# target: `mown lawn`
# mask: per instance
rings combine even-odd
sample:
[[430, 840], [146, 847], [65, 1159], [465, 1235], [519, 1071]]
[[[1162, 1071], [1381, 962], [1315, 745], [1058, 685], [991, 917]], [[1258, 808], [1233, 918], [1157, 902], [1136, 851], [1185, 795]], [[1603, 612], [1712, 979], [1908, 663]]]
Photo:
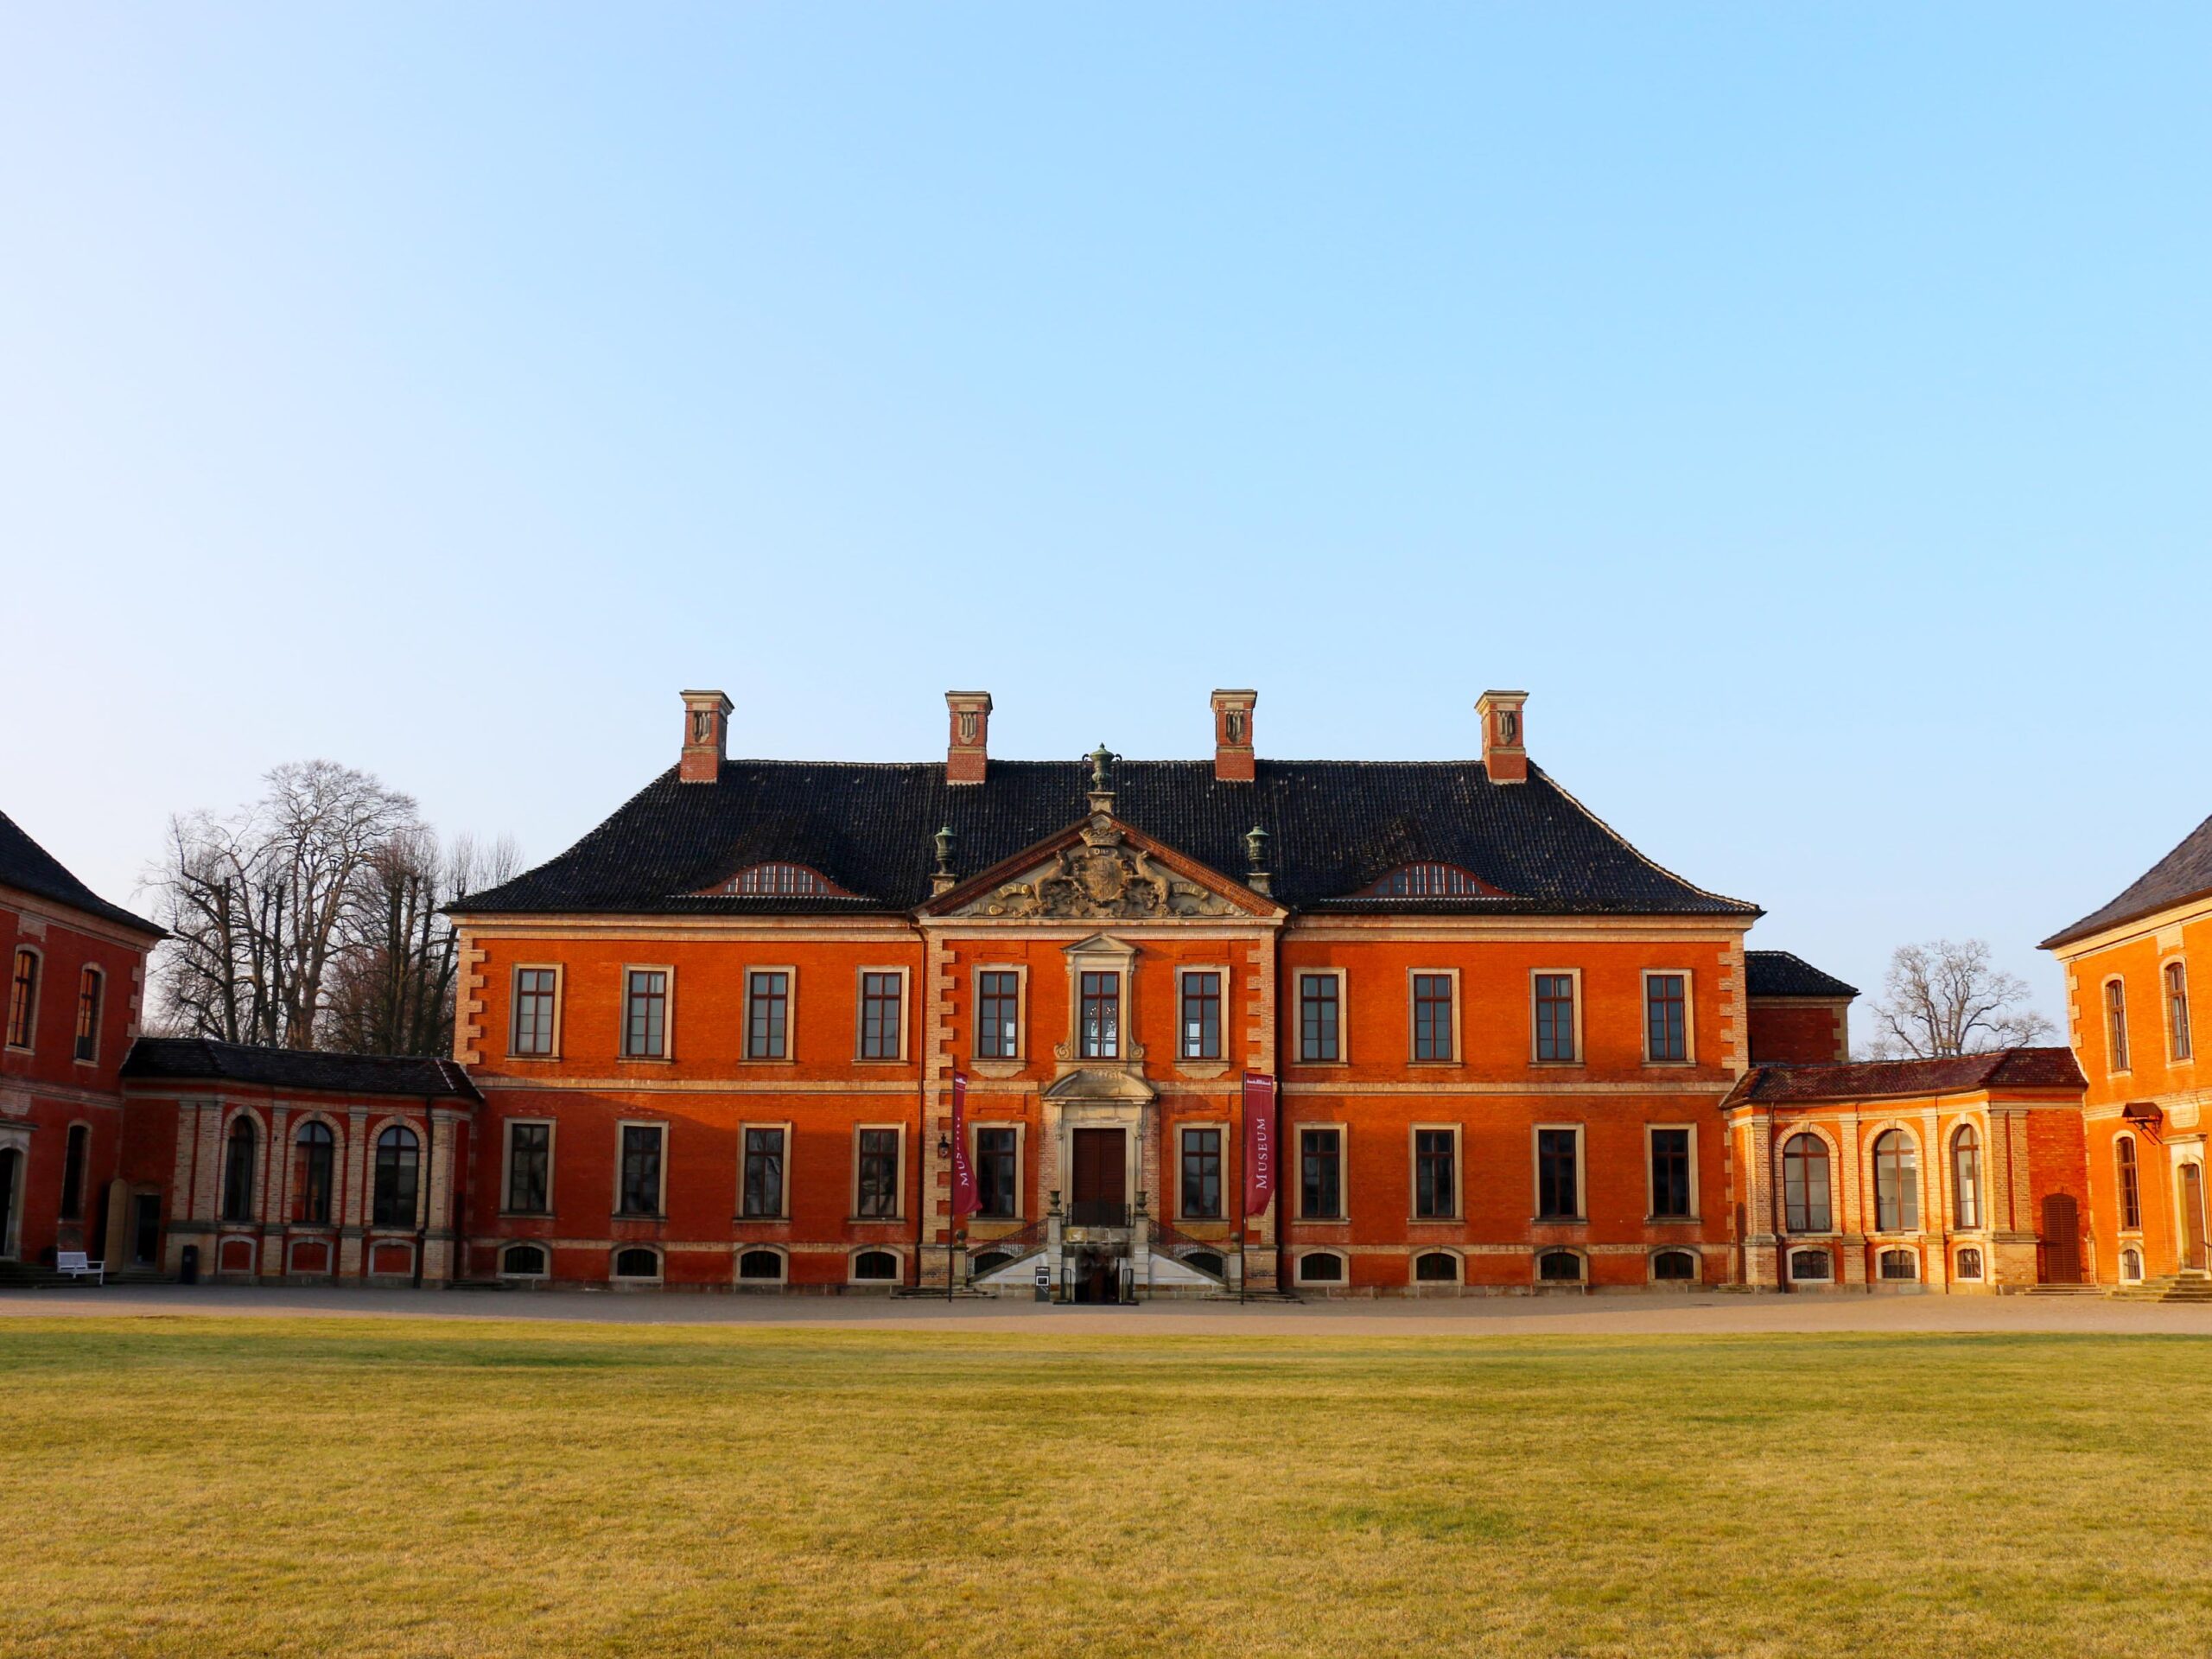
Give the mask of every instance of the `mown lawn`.
[[2202, 1655], [2212, 1647], [2212, 1503], [2201, 1439], [2212, 1414], [2212, 1340], [2027, 1337], [1295, 1338], [1105, 1337], [1070, 1323], [1035, 1337], [422, 1320], [0, 1319], [0, 1488], [14, 1539], [0, 1577], [0, 1654], [29, 1655]]

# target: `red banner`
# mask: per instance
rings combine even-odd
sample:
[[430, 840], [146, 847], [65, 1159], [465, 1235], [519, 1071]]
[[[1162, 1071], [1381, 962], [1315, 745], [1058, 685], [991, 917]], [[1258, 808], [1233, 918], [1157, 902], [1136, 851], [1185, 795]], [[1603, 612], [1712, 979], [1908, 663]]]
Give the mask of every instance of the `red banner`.
[[951, 1096], [952, 1192], [950, 1214], [955, 1220], [976, 1214], [980, 1209], [981, 1199], [973, 1169], [967, 1134], [965, 1099], [967, 1080], [964, 1074], [956, 1073], [952, 1080]]
[[1255, 1216], [1265, 1210], [1275, 1193], [1277, 1183], [1275, 1080], [1268, 1077], [1247, 1071], [1243, 1081], [1245, 1216]]

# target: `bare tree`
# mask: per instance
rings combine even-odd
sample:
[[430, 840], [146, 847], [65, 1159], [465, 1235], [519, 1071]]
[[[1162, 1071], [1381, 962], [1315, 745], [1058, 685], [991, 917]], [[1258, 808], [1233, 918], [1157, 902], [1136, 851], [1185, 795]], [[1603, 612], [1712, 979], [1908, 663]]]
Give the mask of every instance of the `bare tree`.
[[450, 1052], [455, 965], [453, 932], [442, 908], [461, 894], [506, 880], [521, 867], [518, 851], [511, 838], [502, 837], [485, 849], [465, 834], [442, 851], [435, 831], [417, 824], [391, 836], [368, 862], [358, 931], [334, 976], [324, 1046], [349, 1052], [437, 1055]]
[[2054, 1033], [2050, 1020], [2025, 1005], [2031, 991], [2024, 981], [1992, 965], [1989, 944], [1980, 939], [1960, 942], [1941, 939], [1926, 944], [1902, 945], [1893, 953], [1881, 998], [1872, 1007], [1875, 1032], [1866, 1048], [1868, 1058], [1930, 1058], [1980, 1052], [2038, 1042]]

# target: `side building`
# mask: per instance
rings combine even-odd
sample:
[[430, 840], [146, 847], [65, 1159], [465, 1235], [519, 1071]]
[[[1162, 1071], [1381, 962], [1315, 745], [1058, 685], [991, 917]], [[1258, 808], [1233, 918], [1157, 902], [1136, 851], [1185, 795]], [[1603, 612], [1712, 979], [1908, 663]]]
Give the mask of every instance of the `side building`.
[[125, 1120], [120, 1070], [138, 1032], [147, 954], [164, 935], [157, 925], [99, 898], [4, 814], [0, 814], [0, 956], [10, 973], [4, 1033], [0, 1031], [0, 1265], [50, 1266], [57, 1251], [79, 1251], [115, 1266], [155, 1264], [161, 1224], [159, 1183], [134, 1185], [118, 1177]]
[[[1758, 907], [1696, 887], [1644, 857], [1529, 760], [1522, 692], [1483, 696], [1480, 760], [1427, 763], [1264, 760], [1253, 747], [1254, 692], [1215, 692], [1211, 761], [1006, 762], [988, 755], [988, 695], [948, 693], [949, 752], [941, 764], [871, 765], [728, 760], [729, 702], [716, 691], [686, 692], [678, 762], [560, 857], [454, 907], [462, 955], [455, 1056], [482, 1095], [457, 1268], [467, 1276], [592, 1284], [789, 1287], [946, 1286], [949, 1274], [1025, 1283], [1039, 1266], [1073, 1300], [1230, 1286], [1378, 1294], [1726, 1283], [1738, 1273], [1732, 1220], [1745, 1185], [1718, 1109], [1759, 1054], [1744, 941]], [[1777, 979], [1776, 1058], [1834, 1058], [1852, 989], [1798, 963], [1813, 982]], [[1280, 1183], [1262, 1211], [1243, 1218], [1247, 1073], [1278, 1085]], [[982, 1212], [957, 1224], [951, 1211], [951, 1087], [960, 1075]]]
[[2112, 901], [2042, 942], [2064, 969], [2069, 1038], [2088, 1080], [2085, 1109], [2094, 1278], [2106, 1285], [2129, 1284], [2207, 1273], [2206, 1107], [2212, 1100], [2212, 1063], [2198, 1070], [2191, 1017], [2193, 985], [2212, 976], [2212, 819], [2209, 819]]

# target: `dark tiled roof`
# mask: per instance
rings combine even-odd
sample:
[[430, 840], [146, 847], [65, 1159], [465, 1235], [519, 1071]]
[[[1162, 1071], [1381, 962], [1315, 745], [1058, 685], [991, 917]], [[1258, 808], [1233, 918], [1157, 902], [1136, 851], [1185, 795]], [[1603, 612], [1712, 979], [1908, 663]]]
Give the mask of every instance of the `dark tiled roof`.
[[[671, 767], [569, 850], [542, 867], [454, 906], [464, 913], [577, 912], [726, 914], [850, 910], [853, 901], [801, 897], [688, 897], [753, 863], [786, 861], [807, 865], [880, 909], [911, 911], [930, 897], [931, 833], [948, 823], [957, 836], [954, 868], [970, 877], [1057, 833], [1085, 814], [1089, 768], [1080, 762], [992, 761], [983, 785], [948, 785], [943, 764], [860, 764], [731, 760], [715, 785], [682, 784]], [[1341, 899], [1408, 861], [1439, 860], [1469, 868], [1510, 897], [1387, 902], [1379, 908], [1472, 913], [1678, 913], [1756, 917], [1758, 906], [1699, 889], [1646, 859], [1535, 767], [1525, 785], [1492, 785], [1479, 762], [1261, 761], [1253, 784], [1219, 783], [1211, 761], [1123, 761], [1116, 767], [1117, 817], [1232, 878], [1246, 870], [1243, 836], [1256, 823], [1268, 831], [1274, 896], [1293, 909]]]
[[450, 1061], [426, 1057], [343, 1054], [231, 1044], [204, 1039], [141, 1039], [134, 1044], [121, 1071], [124, 1077], [176, 1081], [224, 1081], [340, 1094], [480, 1099], [461, 1067]]
[[9, 886], [73, 907], [112, 923], [158, 938], [166, 936], [156, 924], [100, 899], [5, 815], [0, 812], [0, 885]]
[[2043, 941], [2041, 948], [2051, 949], [2134, 918], [2212, 893], [2212, 818], [2208, 818], [2139, 879], [2107, 904]]
[[2084, 1088], [2085, 1081], [2071, 1049], [2061, 1046], [2012, 1048], [1942, 1058], [1758, 1066], [1745, 1074], [1724, 1103], [1783, 1103], [1924, 1096], [2003, 1088]]
[[1859, 995], [1857, 988], [1814, 967], [1791, 952], [1771, 950], [1753, 950], [1745, 951], [1747, 990], [1751, 996], [1845, 998]]

